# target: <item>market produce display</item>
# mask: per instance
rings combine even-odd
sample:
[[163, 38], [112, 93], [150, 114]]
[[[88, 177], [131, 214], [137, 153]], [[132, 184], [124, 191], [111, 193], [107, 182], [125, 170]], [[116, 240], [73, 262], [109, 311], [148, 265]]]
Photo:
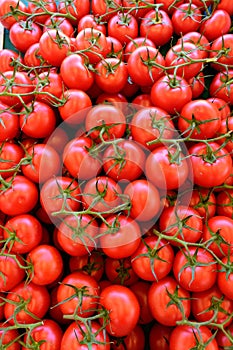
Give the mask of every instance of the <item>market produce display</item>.
[[233, 67], [232, 0], [31, 0], [26, 3], [19, 0], [0, 0], [0, 21], [13, 47], [0, 49], [0, 349], [15, 350], [205, 350], [233, 350], [233, 180], [232, 143]]

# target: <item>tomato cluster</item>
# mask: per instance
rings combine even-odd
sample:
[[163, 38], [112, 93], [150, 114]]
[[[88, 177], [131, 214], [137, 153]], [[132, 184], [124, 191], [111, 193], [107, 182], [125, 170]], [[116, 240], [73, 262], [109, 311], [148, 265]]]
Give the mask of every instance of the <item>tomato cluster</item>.
[[14, 49], [0, 49], [0, 348], [11, 350], [39, 349], [44, 350], [88, 349], [99, 350], [188, 350], [195, 349], [220, 350], [233, 348], [233, 182], [232, 141], [233, 119], [231, 111], [233, 100], [233, 36], [231, 32], [232, 0], [48, 0], [23, 2], [19, 0], [0, 0], [0, 21], [7, 31]]

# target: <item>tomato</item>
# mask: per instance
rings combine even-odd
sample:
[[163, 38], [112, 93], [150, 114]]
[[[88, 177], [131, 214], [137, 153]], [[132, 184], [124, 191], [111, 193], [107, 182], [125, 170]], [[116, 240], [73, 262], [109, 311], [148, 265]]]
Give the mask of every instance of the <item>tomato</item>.
[[123, 88], [127, 81], [128, 75], [128, 71], [124, 62], [122, 62], [117, 58], [106, 58], [97, 63], [95, 67], [95, 81], [98, 86], [104, 91], [107, 92], [111, 91], [111, 93], [116, 93], [120, 92]]
[[[50, 18], [50, 15], [43, 14], [44, 11], [52, 12], [56, 12], [57, 10], [56, 2], [53, 0], [45, 0], [42, 7], [39, 4], [31, 2], [28, 3], [28, 12], [32, 13], [33, 15], [36, 14], [36, 15], [33, 19], [36, 23], [43, 24]], [[41, 13], [43, 13], [40, 15], [38, 14]]]
[[204, 73], [201, 71], [197, 76], [190, 79], [189, 79], [188, 83], [190, 84], [192, 91], [192, 98], [195, 99], [201, 95], [204, 92], [205, 88], [205, 80]]
[[169, 42], [172, 36], [173, 32], [173, 26], [171, 20], [166, 12], [161, 9], [156, 9], [148, 12], [146, 14], [142, 19], [140, 25], [140, 36], [146, 37], [151, 40], [154, 44], [156, 46], [162, 46]]
[[204, 242], [208, 241], [213, 243], [208, 245], [209, 249], [213, 251], [217, 256], [221, 257], [224, 255], [232, 254], [233, 250], [233, 239], [232, 235], [233, 219], [225, 216], [214, 216], [208, 220], [204, 227], [203, 232], [203, 240]]
[[227, 137], [224, 137], [218, 140], [219, 143], [225, 147], [225, 149], [230, 153], [228, 154], [232, 154], [233, 148], [233, 143], [232, 139], [231, 134], [233, 130], [233, 117], [228, 117], [228, 118], [221, 120], [221, 124], [216, 136], [227, 135]]
[[187, 325], [181, 325], [175, 327], [171, 333], [170, 338], [170, 345], [169, 350], [177, 350], [179, 347], [179, 350], [190, 350], [196, 347], [201, 347], [207, 350], [219, 350], [216, 340], [213, 338], [213, 334], [207, 326], [201, 326], [197, 328], [193, 326]]
[[223, 100], [227, 103], [231, 105], [233, 104], [233, 86], [232, 82], [233, 74], [233, 69], [228, 69], [227, 71], [223, 71], [216, 74], [212, 80], [210, 84], [209, 90], [210, 96], [216, 98], [214, 97], [219, 98]]
[[221, 185], [230, 176], [232, 169], [232, 161], [231, 157], [225, 149], [220, 147], [217, 143], [213, 142], [209, 142], [208, 146], [204, 143], [201, 142], [196, 144], [189, 148], [189, 151], [191, 163], [194, 182], [195, 184], [200, 186], [209, 188], [215, 186]]
[[7, 220], [4, 226], [3, 236], [5, 241], [8, 242], [7, 245], [8, 249], [13, 253], [24, 254], [29, 252], [39, 244], [42, 239], [42, 226], [40, 222], [33, 216], [29, 214], [24, 214], [20, 215], [17, 215]]
[[[188, 177], [189, 170], [188, 168], [188, 164], [183, 153], [179, 149], [177, 155], [177, 150], [173, 147], [168, 149], [166, 146], [160, 146], [151, 152], [147, 158], [145, 168], [145, 172], [148, 179], [150, 181], [157, 187], [161, 189], [171, 190], [172, 189], [177, 189], [182, 186]], [[153, 175], [156, 174], [156, 177]]]
[[12, 71], [14, 70], [14, 66], [18, 63], [17, 62], [23, 63], [23, 61], [19, 53], [16, 52], [10, 49], [3, 49], [1, 50], [0, 51], [0, 72], [3, 73], [7, 71]]
[[111, 258], [107, 256], [105, 260], [105, 273], [109, 281], [113, 284], [119, 284], [127, 286], [132, 286], [132, 284], [138, 281], [138, 277], [132, 268], [131, 262], [129, 257], [121, 259], [115, 258]]
[[231, 25], [231, 18], [229, 14], [229, 13], [224, 10], [220, 9], [216, 9], [211, 15], [210, 17], [208, 16], [203, 20], [199, 29], [200, 33], [206, 36], [206, 38], [210, 41], [212, 41], [223, 35], [228, 33], [230, 29]]
[[[166, 235], [171, 236], [171, 244], [179, 246], [182, 246], [182, 241], [186, 242], [190, 242], [194, 243], [199, 241], [201, 237], [202, 233], [203, 225], [202, 220], [197, 211], [193, 208], [179, 205], [177, 206], [171, 207], [164, 209], [159, 219], [159, 227], [161, 231]], [[178, 243], [174, 238], [179, 239]]]
[[104, 92], [100, 94], [96, 100], [96, 104], [110, 104], [115, 106], [123, 111], [126, 105], [127, 101], [126, 97], [121, 93], [108, 93]]
[[[44, 32], [50, 29], [57, 29], [61, 30], [64, 34], [71, 38], [75, 37], [74, 36], [74, 29], [69, 19], [61, 16], [55, 16], [53, 15], [52, 17], [48, 17], [43, 26], [43, 32]], [[52, 4], [52, 1], [49, 2]]]
[[[177, 44], [171, 47], [166, 54], [165, 59], [165, 65], [171, 68], [167, 69], [170, 74], [174, 74], [174, 69], [176, 70], [176, 74], [181, 77], [187, 80], [197, 75], [201, 71], [203, 63], [199, 62], [189, 63], [192, 60], [199, 60], [202, 58], [202, 54], [199, 49], [196, 45], [189, 42], [184, 42], [180, 44]], [[185, 61], [188, 63], [184, 65]], [[180, 68], [179, 66], [182, 65]], [[176, 67], [178, 66], [178, 69]]]
[[22, 347], [22, 350], [27, 350], [31, 349], [31, 346], [35, 346], [35, 343], [39, 345], [41, 350], [45, 350], [60, 349], [61, 342], [63, 334], [62, 330], [58, 324], [54, 321], [49, 319], [43, 319], [43, 324], [32, 329], [32, 331], [24, 336], [24, 340], [25, 346]]
[[91, 3], [91, 8], [94, 15], [97, 15], [102, 16], [102, 17], [104, 21], [108, 21], [115, 13], [116, 10], [119, 9], [122, 2], [121, 0], [113, 0], [109, 1], [101, 0], [93, 0]]
[[86, 350], [90, 349], [95, 350], [110, 350], [110, 346], [109, 337], [104, 331], [101, 327], [99, 323], [92, 321], [91, 324], [84, 323], [78, 322], [72, 322], [69, 326], [65, 331], [63, 335], [60, 350], [67, 350], [68, 348], [71, 350]]
[[61, 177], [54, 177], [48, 180], [42, 185], [40, 193], [40, 201], [43, 208], [52, 219], [55, 213], [54, 219], [56, 220], [56, 215], [61, 216], [63, 210], [68, 211], [75, 211], [79, 209], [80, 205], [80, 201], [81, 197], [79, 188], [78, 183], [71, 178], [65, 176]]
[[[14, 108], [18, 108], [22, 107], [21, 98], [24, 103], [28, 103], [33, 100], [34, 94], [34, 88], [33, 84], [31, 80], [26, 73], [17, 71], [16, 72], [12, 71], [8, 71], [1, 74], [0, 79], [0, 101], [5, 104], [9, 106], [13, 106]], [[4, 93], [9, 93], [14, 95], [4, 95]]]
[[[171, 119], [169, 114], [164, 110], [158, 107], [152, 107], [148, 108], [143, 108], [136, 112], [133, 117], [131, 123], [131, 134], [134, 140], [138, 142], [149, 149], [152, 150], [161, 145], [162, 141], [159, 139], [170, 139], [174, 137], [174, 125]], [[133, 103], [137, 103], [138, 102], [134, 100]]]
[[88, 28], [92, 28], [98, 30], [104, 34], [105, 36], [106, 34], [106, 29], [105, 22], [103, 21], [101, 21], [101, 17], [95, 16], [91, 14], [87, 14], [80, 19], [78, 25], [78, 32], [79, 32], [84, 29]]
[[64, 59], [61, 64], [60, 71], [61, 76], [64, 82], [68, 88], [73, 89], [79, 89], [85, 91], [87, 91], [92, 85], [94, 81], [94, 73], [89, 69], [88, 64], [83, 56], [82, 56], [78, 54], [71, 54]]
[[0, 325], [0, 332], [1, 346], [6, 348], [8, 350], [21, 350], [21, 346], [19, 342], [17, 341], [20, 337], [20, 335], [17, 329], [10, 329], [10, 324], [7, 322], [1, 322]]
[[77, 50], [80, 51], [81, 50], [85, 52], [85, 56], [89, 59], [90, 64], [95, 64], [100, 61], [101, 61], [102, 58], [105, 58], [108, 52], [106, 36], [100, 31], [96, 29], [92, 28], [85, 28], [78, 33], [75, 40], [76, 40], [75, 45], [76, 43]]
[[140, 306], [140, 316], [139, 321], [138, 323], [143, 325], [148, 324], [153, 320], [153, 317], [150, 310], [148, 303], [148, 292], [150, 288], [151, 284], [148, 282], [140, 280], [138, 280], [129, 287], [133, 291], [137, 298], [139, 302]]
[[57, 238], [58, 242], [63, 250], [67, 253], [72, 256], [81, 256], [85, 255], [93, 250], [96, 244], [95, 237], [98, 233], [98, 224], [92, 216], [87, 214], [81, 215], [73, 215], [67, 216], [59, 226], [57, 234]]
[[185, 317], [188, 318], [191, 312], [191, 308], [190, 293], [186, 290], [178, 285], [176, 280], [172, 277], [169, 276], [164, 278], [157, 282], [153, 282], [148, 292], [148, 302], [150, 310], [152, 314], [156, 321], [163, 325], [168, 326], [175, 326], [177, 322], [181, 320]]
[[185, 247], [177, 252], [174, 260], [173, 269], [174, 276], [180, 285], [180, 286], [189, 291], [195, 292], [199, 292], [204, 291], [212, 287], [216, 281], [217, 273], [217, 265], [214, 259], [210, 253], [203, 248], [191, 246], [186, 251]]
[[4, 309], [5, 318], [8, 320], [11, 325], [14, 325], [16, 321], [19, 324], [27, 324], [34, 323], [38, 322], [38, 318], [43, 318], [47, 312], [49, 308], [50, 304], [50, 298], [49, 293], [46, 287], [37, 285], [32, 282], [25, 284], [25, 281], [20, 282], [17, 286], [10, 290], [12, 291], [7, 295], [6, 302]]
[[14, 12], [17, 9], [23, 12], [27, 12], [27, 8], [23, 1], [13, 0], [1, 0], [0, 3], [0, 13], [1, 23], [6, 29], [10, 29], [13, 24], [21, 20], [25, 20], [26, 16], [27, 15], [17, 13], [14, 17], [11, 13], [12, 13], [11, 8]]
[[69, 14], [69, 17], [68, 17], [72, 23], [72, 24], [77, 25], [77, 24], [81, 18], [89, 13], [90, 9], [90, 1], [88, 0], [75, 0], [70, 3], [69, 1], [65, 0], [58, 2], [58, 9], [60, 13], [65, 14]]
[[[38, 72], [39, 73], [44, 71], [47, 70], [48, 66], [48, 65], [43, 58], [40, 53], [39, 46], [39, 42], [37, 42], [28, 47], [29, 48], [25, 51], [24, 58], [24, 65], [28, 66], [28, 68], [33, 68], [33, 72], [32, 74], [33, 76], [34, 72]], [[44, 69], [43, 67], [44, 65]]]
[[36, 86], [35, 96], [37, 101], [41, 101], [52, 105], [58, 103], [58, 101], [63, 92], [64, 86], [63, 80], [59, 74], [51, 70], [51, 71], [42, 72], [36, 77], [34, 81], [34, 85]]
[[121, 43], [123, 45], [127, 44], [130, 41], [138, 36], [138, 23], [136, 19], [131, 13], [123, 12], [119, 11], [119, 12], [110, 18], [107, 25], [107, 30], [109, 35], [118, 39]]
[[113, 341], [113, 345], [111, 347], [112, 350], [133, 350], [135, 349], [140, 350], [144, 350], [145, 348], [145, 341], [146, 343], [145, 335], [144, 331], [142, 327], [138, 325], [136, 325], [132, 332], [129, 333], [126, 337], [122, 338], [118, 338]]
[[44, 139], [44, 143], [51, 147], [60, 154], [62, 154], [63, 151], [65, 146], [68, 142], [68, 136], [66, 131], [64, 129], [62, 124], [61, 127], [57, 127], [52, 134], [48, 137]]
[[233, 15], [233, 5], [231, 1], [229, 0], [220, 0], [220, 1], [217, 5], [217, 9], [222, 9], [226, 11], [231, 15]]
[[[128, 71], [130, 78], [131, 76], [132, 81], [141, 86], [150, 86], [157, 80], [158, 80], [163, 73], [163, 68], [162, 68], [165, 64], [164, 59], [160, 52], [156, 48], [149, 46], [142, 46], [133, 51], [128, 60]], [[137, 69], [134, 68], [137, 67]]]
[[209, 57], [213, 58], [217, 56], [217, 51], [222, 50], [223, 53], [220, 56], [217, 60], [217, 63], [212, 63], [212, 67], [217, 70], [221, 71], [226, 69], [226, 66], [221, 66], [224, 65], [232, 65], [233, 63], [233, 43], [232, 45], [233, 35], [231, 34], [226, 34], [220, 37], [219, 36], [216, 40], [215, 39], [211, 45], [211, 49]]
[[192, 97], [192, 90], [190, 86], [186, 80], [178, 76], [170, 75], [164, 75], [154, 83], [150, 92], [152, 103], [156, 106], [166, 111], [167, 113], [174, 114], [181, 111], [182, 107], [187, 103], [191, 101]]
[[158, 323], [155, 323], [152, 327], [149, 334], [149, 339], [150, 349], [153, 350], [169, 350], [169, 340], [171, 332], [173, 328], [172, 327], [164, 326]]
[[14, 111], [13, 109], [6, 105], [0, 102], [0, 142], [3, 142], [12, 139], [18, 135], [19, 131], [19, 120], [18, 116]]
[[130, 201], [130, 206], [129, 215], [134, 219], [138, 221], [143, 222], [151, 220], [155, 220], [160, 212], [161, 206], [160, 195], [157, 189], [151, 182], [144, 179], [139, 179], [129, 183], [124, 190], [124, 195], [128, 196]]
[[201, 54], [203, 58], [205, 58], [209, 57], [210, 43], [204, 35], [196, 31], [192, 31], [183, 35], [178, 39], [177, 44], [181, 44], [184, 42], [189, 42], [196, 45], [199, 50], [200, 50], [200, 54]]
[[[30, 274], [31, 281], [37, 285], [47, 285], [51, 284], [56, 281], [61, 274], [63, 270], [63, 262], [62, 257], [58, 250], [54, 247], [49, 245], [41, 244], [31, 250], [27, 255], [27, 262], [32, 266], [32, 270]], [[46, 261], [46, 265], [43, 263]], [[48, 268], [49, 265], [49, 270]]]
[[178, 120], [178, 127], [184, 137], [189, 136], [194, 139], [207, 139], [215, 136], [216, 133], [220, 127], [220, 120], [221, 122], [220, 113], [216, 106], [208, 101], [201, 99], [195, 99], [197, 100], [191, 101], [184, 105], [180, 113]]
[[126, 62], [127, 62], [129, 58], [132, 53], [133, 52], [139, 47], [143, 46], [147, 46], [154, 47], [155, 49], [155, 45], [152, 40], [148, 39], [147, 36], [140, 36], [131, 41], [129, 41], [125, 47], [124, 52], [124, 58]]
[[175, 10], [172, 15], [172, 23], [174, 30], [174, 32], [178, 35], [180, 35], [188, 33], [193, 31], [197, 31], [201, 23], [202, 18], [202, 14], [198, 7], [191, 3], [187, 3], [189, 4], [182, 4], [178, 6]]
[[20, 168], [20, 162], [24, 155], [24, 151], [21, 146], [18, 145], [10, 142], [5, 142], [1, 144], [0, 145], [0, 173], [2, 177], [2, 178], [6, 178], [12, 176], [18, 172], [19, 172]]
[[[132, 102], [133, 104], [137, 104], [141, 106], [146, 108], [148, 107], [152, 107], [153, 105], [150, 95], [151, 94], [141, 94], [139, 95], [138, 95], [134, 98]], [[132, 129], [132, 124], [131, 126], [131, 131]]]
[[201, 217], [201, 218], [205, 220], [215, 215], [216, 209], [216, 197], [212, 190], [211, 189], [197, 188], [192, 191], [192, 195], [191, 196], [189, 205], [197, 211]]
[[[128, 287], [119, 285], [112, 285], [107, 287], [102, 291], [100, 295], [100, 299], [101, 307], [105, 309], [109, 312], [109, 323], [107, 323], [106, 328], [107, 332], [111, 335], [116, 337], [120, 337], [129, 335], [133, 330], [138, 322], [140, 314], [140, 308], [139, 303], [135, 295]], [[127, 315], [127, 322], [125, 322], [125, 315]]]
[[99, 299], [98, 297], [99, 293], [99, 289], [97, 281], [92, 277], [88, 275], [81, 272], [76, 271], [66, 275], [61, 282], [58, 288], [57, 293], [57, 300], [60, 306], [61, 311], [65, 315], [78, 315], [82, 317], [87, 317], [93, 315], [99, 303]]
[[[228, 346], [230, 348], [233, 344], [233, 342], [230, 340], [228, 335], [230, 335], [232, 340], [233, 332], [233, 326], [232, 322], [230, 326], [228, 326], [223, 332], [221, 329], [217, 332], [216, 339], [219, 346], [219, 349], [221, 349], [225, 347], [226, 350]], [[226, 331], [229, 334], [227, 335], [226, 336]]]
[[7, 178], [4, 184], [1, 185], [0, 202], [0, 210], [7, 215], [13, 216], [27, 213], [33, 209], [37, 203], [38, 197], [38, 190], [35, 184], [31, 181], [25, 177], [20, 175], [15, 175], [17, 176]]
[[103, 275], [104, 271], [104, 258], [101, 252], [97, 251], [92, 251], [92, 253], [81, 256], [71, 256], [69, 259], [69, 268], [71, 272], [78, 271], [85, 273], [93, 277], [96, 281], [100, 281]]
[[220, 216], [226, 216], [232, 219], [233, 219], [233, 207], [232, 203], [233, 199], [233, 190], [231, 189], [223, 189], [222, 192], [221, 190], [217, 196], [217, 214]]
[[16, 254], [16, 255], [12, 254], [10, 251], [4, 250], [1, 252], [0, 259], [0, 288], [1, 292], [6, 292], [10, 290], [13, 288], [24, 279], [26, 269], [24, 269], [25, 267], [25, 263], [21, 256]]
[[214, 104], [215, 104], [218, 109], [220, 113], [221, 119], [227, 119], [230, 115], [230, 108], [228, 104], [223, 100], [216, 97], [209, 98], [206, 100]]
[[76, 89], [67, 89], [60, 97], [60, 99], [64, 99], [66, 101], [65, 102], [62, 106], [58, 107], [58, 110], [62, 119], [67, 123], [72, 124], [78, 124], [84, 121], [86, 114], [88, 108], [92, 106], [92, 103], [90, 97], [84, 91]]
[[168, 275], [172, 268], [174, 257], [174, 252], [170, 244], [163, 240], [158, 241], [158, 238], [155, 236], [150, 236], [143, 239], [140, 244], [138, 248], [134, 253], [131, 258], [133, 268], [136, 273], [142, 280], [147, 281], [154, 281], [159, 280]]
[[121, 110], [117, 107], [111, 105], [99, 104], [88, 111], [85, 121], [86, 130], [89, 134], [92, 139], [96, 141], [100, 141], [99, 137], [101, 132], [101, 138], [104, 140], [109, 140], [117, 138], [121, 138], [124, 134], [126, 129], [126, 120], [125, 116]]
[[26, 51], [31, 45], [36, 43], [39, 41], [42, 34], [42, 30], [39, 25], [31, 21], [19, 21], [21, 22], [17, 22], [12, 25], [9, 31], [9, 37], [12, 43], [16, 49], [22, 52], [26, 52]]
[[229, 317], [233, 311], [233, 301], [228, 299], [222, 296], [222, 292], [219, 290], [217, 286], [214, 286], [206, 291], [200, 292], [196, 292], [192, 293], [192, 297], [191, 302], [192, 313], [195, 319], [199, 322], [205, 322], [209, 321], [218, 324], [224, 324], [224, 328], [231, 323], [231, 319]]
[[107, 58], [116, 58], [121, 59], [124, 52], [123, 47], [123, 46], [119, 40], [114, 37], [108, 36], [106, 37], [107, 45]]
[[155, 3], [159, 5], [160, 5], [164, 6], [162, 7], [164, 11], [166, 11], [169, 15], [173, 13], [173, 12], [176, 8], [178, 6], [184, 2], [184, 0], [178, 0], [178, 1], [174, 3], [174, 0], [155, 0]]

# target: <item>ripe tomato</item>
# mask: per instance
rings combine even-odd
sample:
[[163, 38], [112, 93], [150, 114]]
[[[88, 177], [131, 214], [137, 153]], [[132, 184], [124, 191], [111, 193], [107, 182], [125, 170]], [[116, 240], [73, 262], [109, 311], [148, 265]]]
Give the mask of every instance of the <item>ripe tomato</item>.
[[10, 49], [3, 49], [1, 50], [0, 51], [0, 72], [3, 73], [7, 71], [13, 71], [16, 63], [16, 61], [19, 61], [21, 63], [23, 63], [23, 61], [19, 53], [16, 52]]
[[1, 292], [6, 292], [10, 290], [11, 290], [24, 279], [26, 269], [24, 269], [25, 265], [25, 263], [21, 256], [17, 254], [15, 255], [11, 253], [11, 252], [7, 250], [3, 250], [1, 253], [0, 258], [0, 288]]
[[212, 67], [217, 70], [221, 71], [225, 69], [225, 66], [220, 65], [222, 64], [227, 65], [232, 65], [233, 63], [233, 45], [232, 43], [233, 39], [233, 35], [231, 34], [226, 34], [220, 37], [219, 36], [216, 40], [215, 39], [211, 45], [211, 50], [209, 56], [211, 58], [216, 57], [219, 50], [223, 50], [221, 51], [223, 52], [217, 60], [217, 63], [212, 63]]
[[143, 324], [142, 325], [150, 323], [153, 319], [153, 317], [150, 310], [148, 302], [148, 292], [150, 288], [151, 284], [150, 283], [145, 281], [139, 280], [130, 286], [130, 289], [133, 291], [137, 298], [139, 302], [140, 306], [140, 313], [139, 324]]
[[138, 277], [132, 268], [131, 261], [129, 257], [123, 259], [106, 257], [105, 262], [105, 273], [109, 281], [113, 284], [119, 284], [127, 286], [132, 286], [132, 284], [138, 281]]
[[28, 213], [34, 208], [37, 203], [38, 197], [38, 190], [35, 184], [24, 176], [16, 175], [17, 176], [7, 178], [4, 184], [1, 185], [0, 200], [0, 210], [7, 215], [13, 216]]
[[[109, 312], [109, 323], [107, 323], [106, 328], [107, 332], [111, 335], [117, 337], [121, 337], [129, 335], [133, 330], [138, 322], [140, 314], [140, 306], [136, 296], [128, 287], [119, 285], [112, 285], [107, 287], [101, 292], [100, 297], [100, 302], [101, 306]], [[127, 322], [125, 322], [125, 315], [127, 315]]]
[[3, 142], [12, 139], [18, 135], [19, 131], [19, 120], [18, 116], [14, 111], [13, 109], [6, 105], [0, 102], [0, 142]]
[[150, 310], [152, 314], [156, 321], [163, 325], [168, 326], [176, 326], [177, 322], [181, 320], [185, 317], [188, 318], [190, 314], [191, 310], [191, 306], [190, 293], [186, 290], [178, 285], [177, 281], [172, 277], [164, 277], [164, 278], [157, 282], [153, 282], [148, 292], [148, 302]]
[[41, 101], [51, 105], [58, 103], [59, 99], [62, 94], [64, 88], [64, 84], [60, 74], [57, 73], [51, 70], [40, 73], [36, 78], [35, 78], [33, 82], [36, 88], [35, 93], [36, 99], [37, 101]]
[[[232, 336], [231, 337], [232, 340], [233, 332], [233, 325], [231, 322], [231, 325], [225, 328], [223, 332], [221, 329], [217, 332], [216, 339], [220, 349], [224, 349], [225, 346], [225, 349], [232, 347], [233, 343], [229, 338], [229, 336], [228, 335]], [[229, 334], [226, 335], [225, 331], [226, 332]]]
[[9, 329], [10, 325], [9, 323], [5, 321], [0, 323], [0, 333], [1, 345], [4, 349], [4, 347], [8, 350], [21, 350], [21, 346], [19, 342], [17, 341], [20, 337], [20, 335], [17, 329]]
[[101, 21], [101, 17], [95, 16], [92, 14], [87, 14], [80, 19], [78, 25], [78, 32], [79, 32], [84, 29], [91, 28], [98, 30], [104, 34], [105, 36], [106, 34], [106, 30], [105, 21]]
[[189, 42], [196, 45], [196, 46], [200, 51], [201, 56], [204, 58], [205, 58], [209, 57], [210, 43], [205, 36], [197, 31], [192, 31], [185, 34], [181, 37], [178, 39], [177, 44], [181, 44], [184, 42]]
[[124, 50], [124, 58], [126, 62], [127, 62], [130, 56], [138, 47], [145, 46], [155, 47], [155, 45], [152, 40], [148, 39], [147, 36], [142, 36], [138, 37], [133, 40], [128, 42]]
[[12, 25], [9, 31], [9, 37], [11, 42], [18, 51], [25, 52], [32, 45], [38, 42], [39, 41], [42, 34], [42, 30], [40, 26], [38, 24], [31, 21], [19, 21], [21, 22], [17, 22]]
[[233, 219], [233, 204], [232, 206], [233, 200], [233, 190], [231, 189], [223, 189], [222, 192], [221, 190], [217, 196], [217, 214], [220, 216], [226, 216], [232, 219]]
[[100, 281], [103, 275], [104, 271], [104, 258], [101, 252], [97, 251], [93, 251], [91, 252], [93, 253], [80, 256], [71, 256], [69, 259], [69, 268], [71, 272], [78, 271], [82, 272], [91, 276], [98, 282]]
[[18, 14], [15, 16], [12, 15], [11, 12], [12, 13], [11, 9], [15, 10], [18, 9], [18, 10], [23, 12], [27, 12], [27, 8], [23, 1], [13, 0], [1, 0], [0, 3], [0, 13], [1, 23], [6, 29], [10, 29], [12, 25], [18, 21], [27, 19], [26, 18], [26, 15], [22, 14]]
[[134, 253], [131, 258], [133, 268], [137, 275], [142, 279], [146, 281], [155, 281], [159, 280], [168, 275], [172, 268], [174, 257], [174, 253], [173, 249], [169, 243], [163, 240], [158, 241], [158, 238], [155, 236], [148, 236], [143, 239], [140, 244], [138, 248]]
[[29, 67], [28, 68], [32, 67], [33, 69], [33, 73], [36, 72], [40, 73], [41, 72], [46, 71], [48, 67], [48, 62], [47, 64], [42, 56], [41, 56], [39, 48], [39, 42], [37, 42], [28, 47], [29, 48], [25, 51], [24, 58], [24, 64]]
[[173, 327], [164, 326], [158, 323], [155, 323], [152, 327], [149, 334], [149, 339], [150, 349], [153, 350], [169, 350], [169, 340], [171, 332], [173, 329]]
[[[44, 317], [48, 310], [50, 305], [50, 298], [49, 293], [46, 287], [37, 285], [31, 282], [26, 285], [24, 280], [22, 282], [12, 289], [11, 288], [11, 292], [7, 296], [7, 300], [5, 304], [4, 311], [5, 318], [8, 320], [11, 325], [15, 325], [15, 321], [19, 324], [27, 324], [34, 323], [38, 322], [38, 318], [40, 319]], [[48, 270], [50, 268], [47, 266]]]
[[7, 220], [4, 226], [3, 234], [4, 240], [8, 241], [7, 246], [9, 250], [13, 253], [23, 254], [27, 253], [37, 246], [41, 242], [42, 238], [42, 226], [40, 222], [33, 216], [29, 214], [23, 214], [21, 215], [17, 215]]
[[[57, 29], [61, 30], [64, 34], [71, 38], [73, 38], [74, 34], [74, 28], [71, 23], [69, 19], [61, 16], [57, 16], [53, 15], [52, 17], [49, 16], [45, 22], [43, 26], [43, 32], [44, 32], [50, 29]], [[54, 2], [50, 1], [49, 3], [51, 4]]]
[[193, 31], [197, 31], [201, 23], [202, 18], [202, 14], [198, 7], [191, 3], [186, 4], [186, 3], [178, 6], [175, 10], [172, 15], [172, 23], [174, 30], [174, 32], [178, 35], [180, 35], [188, 33]]
[[217, 284], [221, 292], [222, 293], [229, 299], [233, 301], [233, 291], [232, 287], [233, 283], [233, 274], [231, 268], [233, 260], [233, 259], [232, 255], [228, 256], [230, 257], [226, 256], [221, 259], [222, 263], [223, 264], [219, 264], [218, 274], [217, 279]]
[[62, 222], [59, 226], [57, 234], [57, 239], [59, 244], [63, 250], [67, 253], [72, 256], [81, 256], [85, 255], [93, 250], [96, 244], [95, 238], [98, 233], [98, 224], [94, 218], [90, 215], [85, 214], [81, 215], [75, 215], [66, 216]]
[[205, 220], [215, 215], [216, 209], [216, 199], [215, 195], [211, 189], [197, 188], [192, 191], [192, 195], [191, 196], [189, 205], [197, 211], [201, 217], [201, 218]]
[[216, 9], [211, 15], [210, 17], [208, 16], [203, 20], [199, 29], [200, 33], [206, 36], [206, 38], [210, 41], [212, 41], [228, 33], [230, 29], [231, 25], [231, 18], [229, 14], [229, 13], [224, 10], [220, 9]]
[[217, 273], [217, 264], [215, 260], [210, 253], [203, 248], [198, 248], [194, 246], [190, 246], [187, 251], [185, 247], [177, 252], [174, 260], [173, 271], [175, 277], [179, 284], [185, 289], [189, 291], [195, 292], [199, 292], [204, 291], [212, 287], [216, 281]]
[[90, 10], [90, 1], [88, 0], [75, 0], [71, 2], [73, 3], [67, 3], [67, 1], [65, 0], [61, 1], [59, 1], [58, 5], [58, 9], [60, 13], [65, 14], [69, 14], [69, 19], [72, 23], [73, 25], [77, 25], [80, 19], [84, 16], [88, 14]]
[[178, 6], [184, 2], [184, 0], [179, 0], [175, 3], [174, 4], [174, 0], [155, 0], [155, 4], [161, 5], [164, 7], [162, 7], [164, 11], [166, 11], [169, 15], [173, 13], [173, 12], [176, 8]]
[[220, 112], [221, 120], [223, 119], [227, 119], [230, 115], [230, 108], [228, 104], [223, 100], [216, 97], [209, 98], [206, 100], [214, 104], [215, 104], [219, 111]]
[[233, 85], [232, 81], [233, 75], [233, 69], [230, 69], [226, 71], [222, 71], [218, 73], [217, 73], [211, 81], [209, 89], [210, 96], [215, 98], [215, 97], [219, 98], [223, 100], [227, 103], [231, 105], [233, 104]]
[[130, 41], [138, 36], [138, 23], [136, 19], [131, 13], [127, 12], [123, 12], [119, 11], [119, 12], [110, 18], [107, 25], [108, 34], [113, 37], [117, 38], [121, 43], [123, 45], [127, 44]]
[[0, 145], [0, 174], [2, 178], [6, 178], [12, 176], [20, 171], [20, 162], [24, 155], [24, 151], [22, 147], [14, 143], [10, 142], [5, 142], [1, 144]]
[[144, 350], [146, 342], [145, 335], [144, 331], [142, 327], [138, 325], [136, 325], [132, 332], [129, 333], [126, 337], [122, 338], [118, 338], [113, 340], [113, 344], [111, 345], [111, 349], [114, 350], [133, 350], [135, 349], [140, 350]]
[[117, 0], [107, 1], [107, 2], [104, 0], [93, 0], [91, 3], [91, 8], [94, 15], [97, 15], [102, 16], [103, 20], [108, 21], [115, 13], [117, 9], [120, 9], [120, 6], [122, 2], [122, 0]]

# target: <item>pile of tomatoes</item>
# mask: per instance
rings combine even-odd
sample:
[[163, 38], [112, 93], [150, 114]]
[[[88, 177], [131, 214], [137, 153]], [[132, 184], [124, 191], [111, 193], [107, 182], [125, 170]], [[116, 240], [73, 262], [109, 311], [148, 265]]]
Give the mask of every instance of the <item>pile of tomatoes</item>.
[[10, 350], [86, 350], [152, 350], [231, 349], [233, 345], [233, 184], [232, 141], [233, 119], [231, 110], [233, 102], [233, 37], [232, 30], [233, 2], [229, 0], [69, 0], [31, 0], [26, 4], [20, 0], [0, 0], [0, 19], [15, 50], [0, 49], [0, 348]]

